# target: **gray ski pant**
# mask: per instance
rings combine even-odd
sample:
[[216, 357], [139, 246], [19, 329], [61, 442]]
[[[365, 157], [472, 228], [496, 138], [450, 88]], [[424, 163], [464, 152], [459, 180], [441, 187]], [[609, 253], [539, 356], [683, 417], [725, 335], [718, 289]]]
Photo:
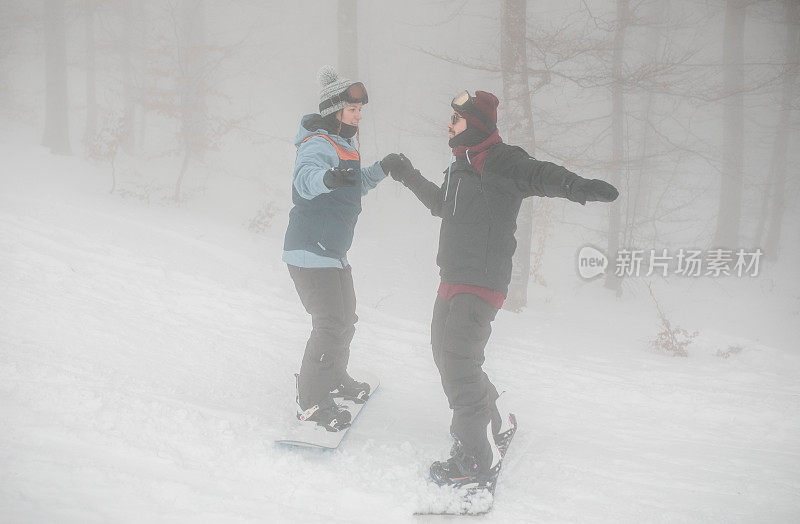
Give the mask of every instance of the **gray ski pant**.
[[496, 406], [498, 392], [482, 368], [485, 359], [484, 350], [491, 333], [491, 322], [495, 319], [498, 309], [488, 304], [478, 296], [464, 293], [453, 296], [449, 301], [437, 296], [434, 306], [431, 330], [431, 341], [434, 360], [439, 371], [443, 388], [453, 413], [450, 431], [461, 443], [465, 452], [473, 456], [480, 467], [488, 467], [492, 454], [487, 435], [487, 426], [491, 420], [493, 433], [500, 430], [501, 418]]
[[351, 267], [340, 268], [304, 268], [288, 265], [289, 272], [304, 307], [312, 318], [312, 330], [306, 346], [301, 366], [298, 383], [298, 394], [301, 408], [306, 409], [324, 400], [332, 389], [341, 384], [346, 372], [350, 351], [350, 344], [355, 332], [355, 324], [358, 318], [355, 312], [356, 302]]

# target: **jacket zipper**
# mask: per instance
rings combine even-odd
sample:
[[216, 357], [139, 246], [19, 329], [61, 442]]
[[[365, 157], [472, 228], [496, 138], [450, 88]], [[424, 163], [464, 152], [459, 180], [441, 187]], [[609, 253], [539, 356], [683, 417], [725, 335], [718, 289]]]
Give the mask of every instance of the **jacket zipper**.
[[456, 212], [457, 206], [457, 200], [461, 179], [462, 178], [459, 178], [456, 189], [454, 200], [454, 206], [453, 215], [454, 217]]
[[491, 232], [491, 223], [490, 225], [487, 236], [485, 253], [484, 264], [484, 273], [488, 275], [489, 271], [488, 262], [490, 252], [489, 248], [490, 244]]
[[487, 213], [489, 217], [489, 230], [487, 235], [487, 239], [485, 252], [484, 263], [484, 272], [487, 276], [489, 273], [488, 261], [490, 253], [490, 242], [493, 219], [489, 202], [487, 194], [483, 190], [483, 174], [482, 171], [479, 175], [479, 190], [484, 200], [487, 209]]
[[449, 189], [451, 172], [454, 156], [455, 155], [451, 154], [450, 161], [447, 171], [446, 184], [445, 190], [444, 201], [448, 200], [447, 199]]

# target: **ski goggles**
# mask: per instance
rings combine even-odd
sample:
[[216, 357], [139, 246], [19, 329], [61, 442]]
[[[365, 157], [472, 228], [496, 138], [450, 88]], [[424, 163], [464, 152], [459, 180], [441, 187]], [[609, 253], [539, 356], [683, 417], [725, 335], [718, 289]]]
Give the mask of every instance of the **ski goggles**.
[[[466, 89], [451, 100], [451, 107], [459, 113], [468, 113], [472, 115], [482, 122], [490, 131], [494, 131], [496, 128], [496, 124], [486, 115], [475, 106], [473, 102], [473, 98]], [[455, 124], [457, 120], [454, 114], [450, 121]]]
[[357, 82], [352, 84], [340, 94], [334, 96], [329, 99], [322, 102], [319, 106], [320, 111], [340, 103], [345, 102], [349, 104], [359, 103], [366, 104], [368, 103], [368, 96], [366, 88], [362, 82]]

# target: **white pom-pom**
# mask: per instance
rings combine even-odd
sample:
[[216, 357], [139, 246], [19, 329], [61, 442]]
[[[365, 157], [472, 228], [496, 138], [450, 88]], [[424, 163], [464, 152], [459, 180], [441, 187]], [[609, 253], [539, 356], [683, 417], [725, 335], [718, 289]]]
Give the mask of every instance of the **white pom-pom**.
[[334, 82], [338, 81], [340, 77], [338, 73], [334, 67], [330, 65], [325, 65], [319, 70], [318, 75], [318, 80], [320, 85], [324, 87]]

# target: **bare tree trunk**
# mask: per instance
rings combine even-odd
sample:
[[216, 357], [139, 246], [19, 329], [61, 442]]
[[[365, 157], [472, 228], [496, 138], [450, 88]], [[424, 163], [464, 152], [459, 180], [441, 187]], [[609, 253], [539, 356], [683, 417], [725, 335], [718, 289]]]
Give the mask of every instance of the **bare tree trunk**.
[[[140, 73], [140, 81], [142, 82], [140, 86], [141, 92], [147, 92], [148, 88], [152, 86], [152, 79], [145, 73], [146, 69], [147, 29], [148, 25], [147, 12], [147, 0], [139, 0], [136, 5], [136, 18], [138, 25], [138, 32], [137, 36], [138, 48], [138, 59], [137, 61]], [[147, 110], [140, 98], [138, 102], [139, 109], [138, 114], [138, 126], [135, 141], [138, 145], [140, 151], [146, 150], [145, 140], [147, 127]]]
[[[503, 0], [501, 12], [501, 62], [503, 82], [503, 101], [505, 106], [507, 138], [508, 142], [522, 147], [531, 155], [535, 155], [535, 141], [528, 74], [528, 64], [526, 48], [526, 0]], [[505, 309], [516, 311], [521, 309], [527, 305], [527, 292], [530, 269], [533, 204], [532, 199], [524, 199], [517, 220], [518, 228], [516, 232], [517, 246], [514, 256], [511, 280], [507, 298], [504, 304]]]
[[738, 241], [741, 219], [742, 186], [743, 182], [744, 116], [743, 99], [744, 77], [744, 45], [743, 47], [747, 0], [729, 0], [726, 4], [723, 49], [723, 73], [725, 94], [723, 122], [723, 166], [719, 210], [717, 220], [717, 226], [713, 241], [715, 247], [734, 249]]
[[98, 111], [96, 93], [96, 67], [95, 62], [96, 50], [96, 46], [94, 30], [94, 22], [96, 6], [96, 0], [85, 0], [84, 5], [85, 33], [86, 71], [86, 124], [84, 138], [84, 145], [87, 149], [97, 133], [97, 119]]
[[[657, 95], [651, 90], [647, 90], [644, 96], [644, 106], [641, 118], [639, 158], [637, 175], [630, 180], [630, 189], [627, 198], [625, 227], [628, 235], [623, 234], [623, 238], [627, 236], [627, 240], [636, 242], [641, 232], [636, 230], [636, 223], [646, 216], [651, 219], [656, 211], [651, 209], [652, 188], [654, 176], [653, 170], [654, 166], [650, 159], [651, 148], [655, 138], [655, 134], [653, 130], [652, 117], [657, 104]], [[664, 30], [660, 23], [667, 19], [669, 12], [670, 0], [661, 0], [650, 5], [649, 18], [655, 22], [649, 28], [645, 56], [655, 63], [659, 63], [665, 40]], [[657, 238], [651, 238], [655, 242]]]
[[[768, 198], [770, 203], [769, 224], [765, 243], [763, 247], [765, 257], [769, 260], [777, 260], [783, 219], [785, 208], [785, 198], [787, 171], [787, 155], [789, 140], [791, 133], [792, 103], [797, 92], [798, 64], [800, 60], [800, 7], [796, 0], [784, 0], [787, 15], [786, 52], [787, 72], [783, 83], [780, 119], [776, 132], [775, 143], [771, 163]], [[767, 213], [762, 212], [762, 218]]]
[[338, 64], [339, 72], [345, 77], [354, 80], [358, 80], [358, 37], [357, 33], [358, 21], [358, 17], [357, 0], [338, 0]]
[[176, 185], [174, 196], [174, 201], [180, 201], [181, 197], [183, 180], [184, 180], [191, 158], [192, 154], [191, 150], [185, 148], [181, 168], [178, 179]]
[[[648, 157], [653, 136], [650, 120], [652, 116], [656, 98], [654, 93], [649, 92], [644, 95], [645, 99], [642, 115], [638, 166], [637, 175], [630, 180], [629, 193], [626, 197], [627, 203], [625, 207], [625, 229], [627, 233], [621, 233], [627, 240], [636, 240], [638, 232], [635, 225], [638, 219], [649, 211], [651, 192], [651, 172], [652, 164]], [[653, 39], [658, 44], [658, 39], [653, 35]]]
[[110, 156], [110, 161], [112, 170], [111, 174], [112, 178], [112, 185], [110, 190], [109, 193], [112, 194], [115, 192], [116, 188], [116, 169], [115, 164], [116, 154]]
[[132, 156], [135, 152], [135, 144], [134, 123], [135, 119], [134, 78], [132, 59], [132, 49], [134, 18], [134, 12], [132, 0], [124, 0], [121, 7], [123, 18], [123, 32], [120, 41], [120, 50], [122, 63], [123, 85], [123, 125], [121, 141], [121, 147], [128, 154]]
[[181, 17], [183, 46], [180, 51], [180, 62], [182, 71], [181, 86], [181, 132], [184, 142], [184, 159], [176, 185], [174, 199], [180, 201], [183, 181], [191, 160], [196, 157], [202, 157], [205, 151], [207, 121], [205, 98], [204, 60], [205, 30], [204, 6], [202, 0], [183, 0]]
[[69, 139], [68, 95], [67, 84], [66, 49], [66, 33], [64, 0], [45, 0], [43, 4], [44, 8], [45, 28], [46, 101], [45, 123], [42, 144], [56, 154], [71, 154]]
[[[616, 24], [612, 55], [612, 85], [611, 89], [612, 107], [612, 147], [611, 170], [609, 174], [609, 182], [613, 185], [619, 187], [622, 173], [625, 169], [624, 124], [625, 113], [623, 87], [623, 53], [629, 14], [629, 0], [617, 0], [617, 9]], [[615, 257], [620, 247], [619, 243], [621, 234], [620, 202], [610, 205], [607, 252], [609, 257]], [[609, 271], [606, 276], [604, 284], [606, 288], [614, 290], [617, 294], [621, 293], [621, 278], [615, 275], [614, 271]]]

